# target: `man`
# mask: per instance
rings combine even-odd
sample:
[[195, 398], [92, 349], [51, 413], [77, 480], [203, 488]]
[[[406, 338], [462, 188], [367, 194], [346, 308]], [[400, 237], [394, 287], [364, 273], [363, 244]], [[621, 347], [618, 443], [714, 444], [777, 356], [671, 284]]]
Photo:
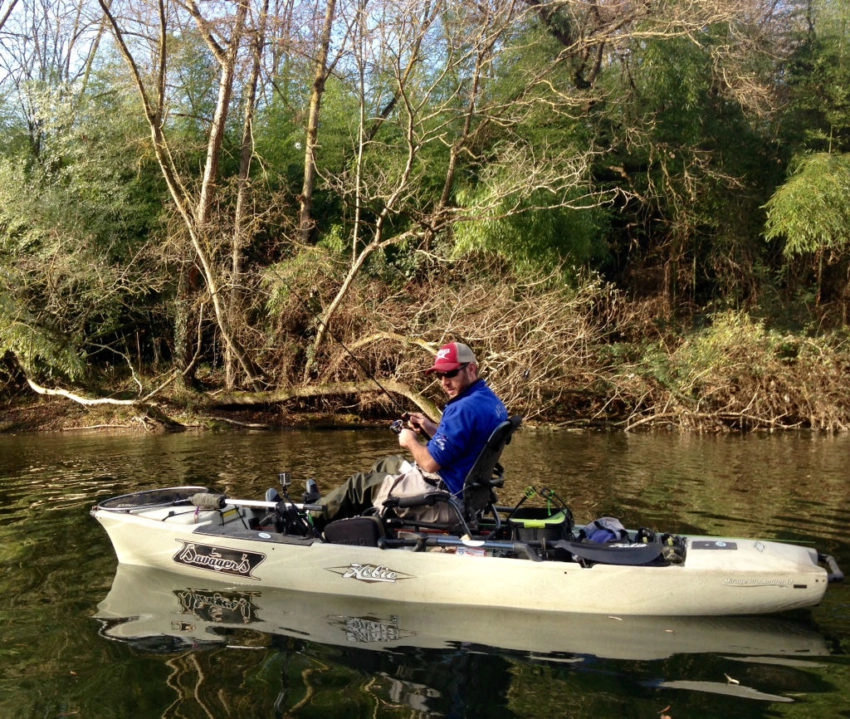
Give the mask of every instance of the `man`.
[[[411, 465], [403, 456], [391, 456], [378, 461], [369, 472], [354, 474], [342, 485], [319, 501], [326, 506], [325, 521], [358, 514], [374, 506], [380, 509], [387, 497], [416, 496], [440, 486], [457, 496], [462, 492], [465, 478], [495, 428], [508, 419], [508, 413], [503, 403], [479, 376], [476, 356], [466, 344], [451, 342], [441, 347], [432, 366], [425, 372], [438, 378], [449, 399], [439, 424], [421, 413], [412, 413], [407, 420], [410, 427], [401, 429], [398, 438], [399, 445], [410, 453], [415, 464]], [[440, 516], [443, 507], [426, 507], [418, 518], [423, 521], [438, 521], [447, 517]]]

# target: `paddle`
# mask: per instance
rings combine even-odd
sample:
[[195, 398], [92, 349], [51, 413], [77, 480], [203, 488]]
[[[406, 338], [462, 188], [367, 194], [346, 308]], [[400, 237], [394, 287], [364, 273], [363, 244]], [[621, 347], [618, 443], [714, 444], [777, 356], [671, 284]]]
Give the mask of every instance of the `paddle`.
[[[220, 509], [227, 505], [236, 506], [242, 506], [252, 508], [258, 508], [273, 509], [277, 508], [278, 502], [258, 500], [244, 500], [230, 499], [226, 495], [206, 492], [194, 494], [190, 498], [191, 504], [201, 509], [213, 510], [214, 509]], [[307, 511], [324, 512], [324, 506], [316, 504], [299, 504], [291, 502], [289, 503], [301, 510]]]

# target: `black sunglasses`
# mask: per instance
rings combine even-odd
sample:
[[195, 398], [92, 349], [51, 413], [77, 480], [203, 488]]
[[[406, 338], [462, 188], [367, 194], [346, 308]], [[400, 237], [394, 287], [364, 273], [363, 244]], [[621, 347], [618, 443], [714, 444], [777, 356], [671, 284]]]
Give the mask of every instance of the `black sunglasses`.
[[434, 372], [435, 376], [440, 379], [446, 378], [451, 379], [455, 378], [459, 373], [461, 371], [467, 367], [469, 363], [465, 363], [461, 365], [461, 366], [454, 370], [445, 372]]

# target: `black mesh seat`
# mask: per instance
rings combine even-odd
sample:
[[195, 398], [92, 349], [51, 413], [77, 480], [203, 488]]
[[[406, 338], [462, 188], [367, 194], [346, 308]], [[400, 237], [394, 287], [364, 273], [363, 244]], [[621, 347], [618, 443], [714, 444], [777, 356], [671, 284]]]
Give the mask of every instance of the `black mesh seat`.
[[[465, 479], [462, 496], [456, 497], [447, 491], [438, 489], [415, 497], [391, 497], [384, 502], [383, 514], [389, 526], [396, 528], [427, 528], [469, 534], [479, 531], [482, 520], [488, 517], [488, 528], [494, 530], [500, 529], [501, 521], [495, 507], [497, 499], [495, 489], [504, 485], [504, 469], [499, 461], [504, 448], [511, 440], [513, 434], [520, 425], [523, 418], [515, 416], [499, 424], [491, 434]], [[434, 505], [438, 503], [445, 503], [452, 507], [456, 519], [446, 523], [423, 522], [407, 517], [392, 516], [397, 509]]]

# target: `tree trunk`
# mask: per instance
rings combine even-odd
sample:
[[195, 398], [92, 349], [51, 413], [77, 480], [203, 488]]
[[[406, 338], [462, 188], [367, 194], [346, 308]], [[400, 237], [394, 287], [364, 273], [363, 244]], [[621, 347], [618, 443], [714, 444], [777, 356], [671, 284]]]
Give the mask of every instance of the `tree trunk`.
[[318, 141], [319, 118], [326, 80], [329, 72], [329, 52], [336, 0], [327, 0], [326, 11], [319, 51], [316, 63], [310, 102], [305, 147], [304, 175], [302, 189], [299, 199], [300, 208], [299, 219], [299, 233], [301, 241], [305, 243], [310, 242], [314, 227], [314, 221], [312, 215], [313, 197], [316, 179], [316, 161], [315, 154]]
[[218, 99], [207, 143], [207, 154], [200, 191], [195, 202], [182, 181], [164, 130], [164, 109], [167, 105], [167, 62], [169, 30], [164, 9], [160, 1], [159, 33], [155, 64], [156, 75], [153, 87], [149, 86], [125, 40], [125, 34], [111, 12], [109, 0], [98, 0], [112, 28], [121, 53], [130, 68], [133, 79], [137, 87], [151, 132], [155, 155], [176, 207], [185, 225], [211, 300], [216, 320], [222, 339], [254, 389], [259, 389], [258, 372], [250, 358], [235, 337], [231, 327], [229, 310], [222, 294], [218, 272], [213, 262], [213, 255], [205, 248], [213, 246], [211, 235], [216, 231], [210, 224], [210, 214], [215, 196], [215, 186], [235, 72], [239, 46], [245, 26], [248, 7], [246, 0], [239, 2], [229, 43], [225, 51], [218, 45], [212, 35], [208, 24], [201, 15], [196, 4], [191, 0], [187, 6], [221, 68]]
[[[242, 261], [242, 252], [246, 242], [247, 207], [250, 194], [250, 175], [254, 149], [253, 142], [253, 122], [263, 49], [265, 42], [266, 19], [268, 14], [269, 0], [264, 0], [260, 22], [252, 46], [252, 68], [243, 107], [243, 121], [238, 182], [233, 234], [231, 246], [230, 290], [229, 305], [231, 324], [234, 329], [241, 320], [242, 293], [241, 289]], [[238, 362], [231, 348], [228, 344], [225, 349], [225, 378], [226, 388], [230, 390], [234, 389]]]

